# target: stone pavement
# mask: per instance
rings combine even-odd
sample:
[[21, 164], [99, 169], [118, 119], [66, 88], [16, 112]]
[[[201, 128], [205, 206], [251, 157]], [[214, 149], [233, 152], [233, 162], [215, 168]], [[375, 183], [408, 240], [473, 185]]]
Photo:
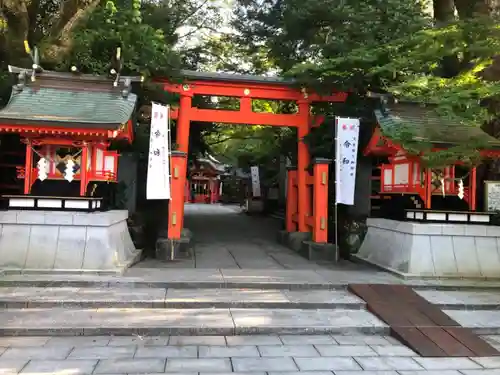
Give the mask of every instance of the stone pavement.
[[[122, 337], [106, 336], [84, 337], [22, 337], [0, 338], [0, 374], [72, 374], [147, 374], [174, 373], [178, 375], [231, 374], [262, 375], [435, 375], [497, 375], [500, 371], [500, 358], [421, 358], [409, 349], [389, 337], [375, 336], [333, 336], [329, 335], [301, 336], [286, 336], [259, 335], [255, 336], [180, 336]], [[500, 336], [487, 336], [487, 340], [499, 347]]]
[[[151, 260], [140, 263], [138, 267], [154, 268], [158, 267], [179, 268], [207, 268], [238, 269], [267, 269], [271, 270], [284, 269], [323, 269], [328, 266], [308, 261], [291, 250], [277, 243], [277, 234], [281, 227], [280, 221], [269, 217], [249, 216], [241, 211], [240, 206], [224, 205], [186, 204], [184, 225], [192, 231], [195, 251], [191, 259], [177, 261], [173, 263], [162, 263]], [[355, 267], [361, 270], [365, 267]]]

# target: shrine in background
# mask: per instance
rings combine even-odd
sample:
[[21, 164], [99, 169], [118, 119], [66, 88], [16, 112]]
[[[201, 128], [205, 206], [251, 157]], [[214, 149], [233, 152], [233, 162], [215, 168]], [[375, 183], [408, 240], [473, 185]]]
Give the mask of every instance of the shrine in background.
[[207, 158], [197, 158], [189, 168], [186, 186], [186, 202], [211, 204], [218, 203], [222, 194], [223, 184], [222, 177], [225, 173], [225, 166], [213, 158], [209, 157]]

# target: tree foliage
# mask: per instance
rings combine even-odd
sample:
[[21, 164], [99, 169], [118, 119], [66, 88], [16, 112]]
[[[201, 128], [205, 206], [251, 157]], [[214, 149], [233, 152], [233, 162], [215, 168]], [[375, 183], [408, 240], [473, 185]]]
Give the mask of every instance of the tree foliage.
[[[373, 118], [364, 117], [371, 111], [364, 111], [375, 103], [366, 97], [367, 92], [387, 93], [405, 100], [437, 104], [436, 112], [445, 119], [472, 126], [482, 126], [498, 116], [498, 102], [500, 70], [499, 47], [500, 25], [490, 2], [486, 0], [434, 0], [430, 5], [419, 1], [339, 0], [320, 0], [308, 1], [305, 6], [297, 0], [268, 0], [256, 2], [240, 0], [235, 26], [240, 32], [239, 39], [245, 41], [249, 49], [266, 47], [269, 55], [285, 74], [296, 78], [299, 82], [319, 90], [350, 90], [353, 102], [361, 110], [358, 117], [373, 122]], [[470, 144], [449, 151], [444, 155], [435, 154], [428, 162], [446, 162], [464, 153], [467, 161], [480, 145]], [[404, 134], [390, 134], [396, 141], [405, 142]], [[419, 151], [429, 152], [431, 145], [421, 145]], [[340, 114], [349, 108], [334, 108], [335, 114]], [[429, 10], [433, 10], [434, 18], [430, 16]]]

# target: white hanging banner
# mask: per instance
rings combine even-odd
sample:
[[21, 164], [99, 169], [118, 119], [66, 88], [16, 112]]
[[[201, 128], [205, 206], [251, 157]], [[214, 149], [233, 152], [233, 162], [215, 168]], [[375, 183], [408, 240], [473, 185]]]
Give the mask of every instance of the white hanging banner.
[[160, 105], [152, 102], [150, 134], [149, 156], [147, 177], [146, 198], [149, 200], [158, 200], [171, 199], [170, 176], [170, 145], [169, 128], [170, 124], [169, 119], [169, 107]]
[[354, 204], [355, 185], [356, 177], [357, 157], [360, 123], [359, 119], [336, 117], [336, 179], [335, 183], [336, 187], [336, 203], [350, 205]]
[[251, 166], [251, 173], [252, 189], [252, 193], [253, 197], [261, 197], [260, 179], [259, 172], [259, 167], [257, 166]]

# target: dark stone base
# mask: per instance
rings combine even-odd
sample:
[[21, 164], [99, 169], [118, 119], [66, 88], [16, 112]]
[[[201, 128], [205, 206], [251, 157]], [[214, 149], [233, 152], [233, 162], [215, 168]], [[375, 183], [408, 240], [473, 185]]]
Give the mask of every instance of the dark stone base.
[[310, 233], [306, 232], [289, 232], [287, 238], [287, 246], [289, 247], [296, 252], [300, 253], [302, 248], [302, 243], [310, 240]]
[[288, 232], [285, 230], [281, 230], [277, 232], [277, 240], [279, 244], [286, 246], [288, 246], [287, 242], [288, 236]]
[[156, 245], [156, 259], [163, 261], [170, 261], [175, 260], [181, 257], [185, 258], [186, 254], [189, 254], [191, 247], [192, 243], [192, 232], [188, 229], [183, 229], [180, 239], [172, 239], [161, 237], [157, 240]]
[[300, 250], [299, 254], [306, 258], [310, 260], [316, 261], [320, 260], [324, 261], [337, 262], [337, 248], [335, 244], [325, 243], [317, 243], [310, 241], [303, 241], [301, 250]]
[[283, 245], [288, 247], [295, 251], [307, 259], [312, 260], [324, 260], [332, 262], [337, 262], [336, 247], [334, 244], [324, 243], [316, 243], [312, 241], [310, 233], [306, 232], [288, 232], [285, 230], [278, 231], [278, 242]]
[[247, 199], [245, 203], [245, 212], [249, 215], [263, 215], [264, 213], [264, 203], [262, 200], [258, 199]]

